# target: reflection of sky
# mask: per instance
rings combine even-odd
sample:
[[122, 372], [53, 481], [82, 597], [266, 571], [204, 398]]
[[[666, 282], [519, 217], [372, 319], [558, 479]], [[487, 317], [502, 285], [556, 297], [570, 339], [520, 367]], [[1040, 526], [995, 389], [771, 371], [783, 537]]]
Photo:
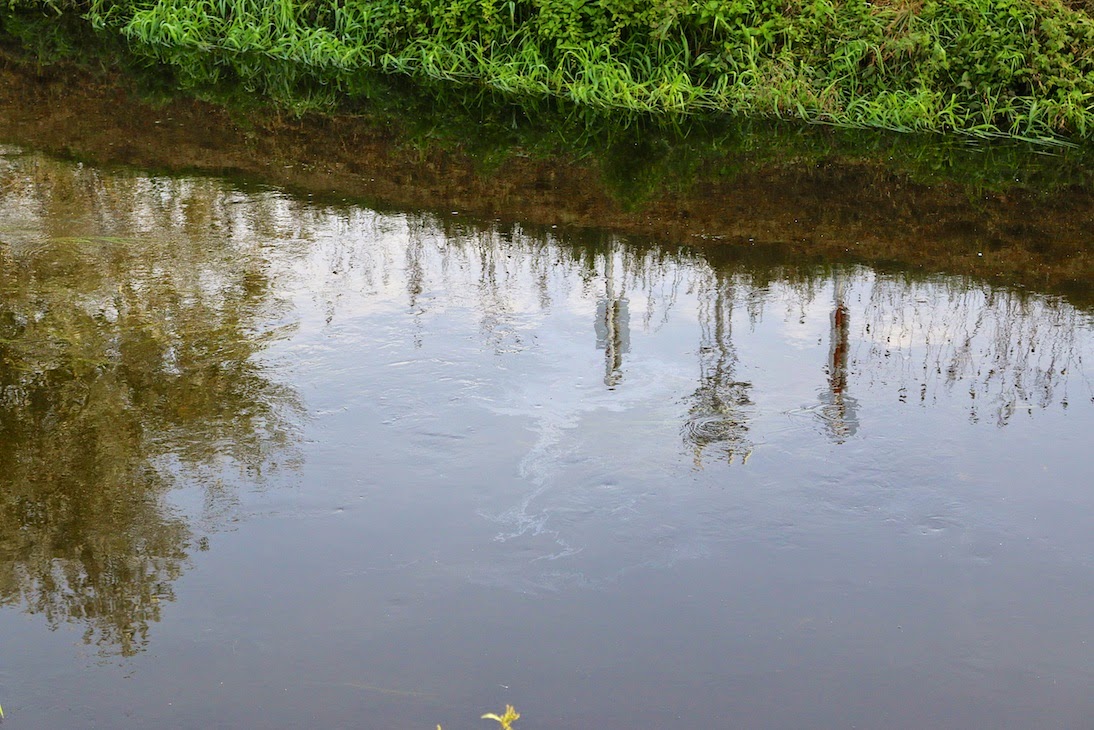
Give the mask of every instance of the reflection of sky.
[[[113, 681], [109, 673], [58, 673], [71, 654], [62, 633], [36, 634], [8, 610], [0, 618], [21, 671], [3, 680], [23, 697], [48, 694], [34, 711], [56, 718], [85, 703], [109, 719], [124, 705], [137, 726], [255, 725], [253, 714], [266, 712], [269, 726], [352, 724], [381, 706], [405, 723], [406, 691], [443, 694], [443, 708], [479, 706], [484, 690], [522, 675], [521, 698], [570, 696], [576, 686], [596, 688], [582, 712], [648, 712], [703, 693], [723, 720], [758, 691], [774, 687], [780, 705], [828, 677], [834, 696], [884, 702], [894, 682], [926, 676], [917, 689], [943, 697], [953, 677], [962, 690], [1009, 678], [1021, 692], [1089, 678], [1089, 661], [1074, 639], [1089, 629], [1091, 543], [1089, 472], [1091, 317], [1052, 299], [975, 287], [953, 278], [914, 282], [860, 268], [832, 274], [740, 268], [716, 272], [703, 257], [641, 251], [606, 237], [587, 249], [520, 227], [479, 230], [454, 218], [315, 205], [271, 191], [241, 192], [215, 180], [172, 180], [83, 168], [69, 172], [88, 209], [63, 219], [51, 218], [49, 184], [26, 175], [4, 178], [14, 209], [0, 205], [1, 241], [28, 246], [51, 236], [110, 235], [144, 245], [182, 240], [203, 242], [161, 254], [245, 258], [273, 282], [272, 330], [262, 372], [298, 393], [306, 408], [298, 466], [250, 482], [228, 463], [209, 465], [207, 477], [241, 488], [211, 492], [196, 478], [168, 502], [210, 539], [189, 547], [192, 562], [133, 676]], [[841, 300], [847, 309], [847, 389], [857, 429], [832, 429], [833, 312]], [[603, 304], [613, 296], [627, 302], [618, 379], [605, 384], [606, 349], [597, 349]], [[173, 722], [163, 698], [205, 713], [206, 722]], [[738, 438], [752, 456], [730, 458], [723, 438]], [[702, 410], [718, 402], [741, 406], [716, 415]], [[617, 700], [605, 711], [601, 691]]]
[[[754, 288], [748, 270], [718, 274], [701, 260], [631, 253], [619, 242], [582, 254], [551, 238], [499, 231], [479, 231], [447, 221], [448, 234], [422, 219], [343, 211], [326, 218], [314, 209], [311, 230], [292, 256], [272, 257], [291, 290], [302, 336], [273, 352], [313, 386], [308, 396], [325, 439], [343, 426], [322, 427], [326, 418], [351, 421], [369, 443], [394, 443], [399, 456], [448, 474], [447, 460], [475, 460], [484, 448], [505, 466], [466, 513], [487, 523], [498, 558], [466, 568], [483, 581], [534, 590], [577, 583], [597, 584], [638, 567], [706, 553], [719, 538], [691, 518], [697, 484], [722, 480], [739, 486], [763, 482], [773, 460], [785, 453], [862, 453], [863, 438], [878, 443], [906, 438], [890, 410], [909, 406], [902, 393], [925, 383], [941, 394], [947, 378], [910, 367], [928, 357], [952, 357], [955, 333], [976, 332], [972, 370], [962, 363], [970, 389], [985, 387], [975, 368], [998, 362], [1004, 329], [1078, 362], [1078, 350], [1090, 347], [1089, 330], [1040, 326], [1039, 320], [1083, 322], [1082, 316], [1053, 302], [998, 292], [968, 294], [962, 281], [909, 283], [861, 269], [845, 272], [841, 291], [848, 319], [847, 390], [834, 397], [830, 378], [835, 294], [832, 280], [778, 281]], [[700, 352], [717, 352], [708, 321], [714, 305], [727, 308], [723, 347], [733, 354], [720, 387], [747, 384], [749, 404], [740, 415], [752, 460], [729, 468], [717, 447], [694, 450], [680, 436], [698, 381]], [[628, 300], [627, 342], [616, 387], [606, 387], [602, 324], [606, 291]], [[946, 419], [982, 406], [964, 390], [949, 387], [936, 415]], [[1046, 364], [1019, 362], [1042, 381]], [[911, 444], [909, 453], [953, 448]], [[475, 423], [476, 437], [460, 432], [460, 423]], [[324, 449], [325, 458], [356, 458]]]

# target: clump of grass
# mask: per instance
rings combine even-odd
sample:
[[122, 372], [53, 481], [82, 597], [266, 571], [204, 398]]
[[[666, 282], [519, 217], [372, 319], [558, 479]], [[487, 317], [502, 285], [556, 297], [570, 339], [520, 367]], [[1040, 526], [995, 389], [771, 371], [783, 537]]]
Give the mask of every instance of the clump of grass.
[[[97, 27], [121, 33], [150, 57], [176, 66], [193, 81], [233, 75], [257, 92], [278, 95], [301, 73], [319, 77], [337, 96], [364, 68], [486, 88], [517, 97], [556, 97], [591, 107], [653, 113], [714, 112], [797, 119], [849, 127], [871, 127], [903, 131], [955, 131], [974, 136], [1004, 136], [1046, 141], [1094, 135], [1094, 23], [1081, 2], [1074, 9], [1057, 0], [606, 0], [581, 4], [566, 0], [6, 0], [9, 6], [79, 13]], [[299, 69], [293, 74], [271, 73], [268, 59]]]
[[512, 723], [520, 718], [520, 714], [516, 712], [512, 705], [507, 705], [504, 713], [501, 717], [493, 713], [484, 714], [481, 719], [491, 719], [497, 721], [503, 730], [512, 730]]
[[[504, 713], [500, 716], [494, 713], [487, 713], [482, 715], [481, 719], [488, 719], [496, 721], [502, 730], [513, 730], [513, 723], [520, 718], [520, 714], [516, 711], [512, 705], [507, 705]], [[441, 725], [437, 724], [437, 730], [442, 730]]]

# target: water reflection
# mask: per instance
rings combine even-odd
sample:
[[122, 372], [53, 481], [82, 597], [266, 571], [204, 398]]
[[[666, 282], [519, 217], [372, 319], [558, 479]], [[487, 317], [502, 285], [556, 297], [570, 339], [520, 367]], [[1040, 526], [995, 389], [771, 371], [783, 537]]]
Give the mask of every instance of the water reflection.
[[0, 173], [0, 601], [44, 616], [51, 626], [70, 621], [85, 627], [85, 639], [109, 653], [132, 654], [147, 644], [149, 630], [202, 537], [165, 499], [175, 485], [200, 482], [210, 511], [231, 497], [225, 476], [241, 473], [252, 482], [292, 454], [297, 405], [292, 390], [271, 380], [257, 355], [274, 335], [277, 308], [261, 252], [240, 246], [228, 235], [211, 243], [201, 232], [233, 229], [232, 201], [207, 184], [101, 172], [8, 151]]
[[833, 293], [834, 299], [830, 318], [829, 353], [826, 368], [828, 387], [820, 392], [821, 407], [817, 412], [832, 440], [836, 443], [842, 443], [856, 434], [858, 427], [856, 399], [847, 392], [849, 379], [848, 354], [850, 343], [850, 312], [846, 304], [846, 281], [844, 272], [838, 271], [833, 274]]
[[685, 440], [693, 446], [695, 467], [700, 467], [706, 450], [716, 450], [727, 463], [746, 463], [754, 447], [749, 437], [749, 422], [754, 413], [754, 404], [751, 398], [752, 384], [736, 377], [739, 359], [732, 340], [734, 306], [738, 301], [734, 279], [714, 276], [700, 287], [698, 317], [701, 335], [699, 349], [699, 386], [691, 396], [688, 414], [683, 430]]
[[862, 379], [895, 388], [902, 402], [915, 401], [927, 406], [959, 392], [967, 395], [967, 415], [972, 422], [985, 420], [1004, 427], [1020, 412], [1030, 413], [1055, 406], [1065, 408], [1076, 398], [1089, 402], [1092, 394], [1091, 383], [1084, 362], [1092, 316], [1059, 300], [1001, 290], [962, 287], [959, 283], [910, 281], [897, 277], [880, 281], [862, 295], [861, 326], [850, 362]]
[[[859, 464], [846, 483], [874, 477], [871, 508], [897, 522], [907, 518], [900, 490], [883, 489], [904, 477], [877, 475], [898, 459], [929, 464], [948, 448], [934, 428], [910, 435], [908, 423], [967, 421], [978, 430], [1009, 426], [1021, 412], [1032, 420], [1093, 394], [1087, 369], [1093, 341], [1090, 314], [1051, 296], [983, 287], [955, 277], [921, 278], [851, 267], [834, 269], [748, 259], [721, 266], [695, 252], [642, 247], [608, 236], [560, 237], [549, 231], [499, 225], [476, 226], [426, 214], [386, 216], [350, 208], [325, 209], [285, 200], [299, 220], [310, 215], [308, 269], [297, 273], [296, 291], [321, 311], [336, 307], [343, 323], [325, 332], [309, 332], [302, 348], [313, 368], [332, 370], [330, 390], [355, 392], [349, 403], [320, 394], [326, 404], [383, 418], [389, 433], [357, 426], [392, 451], [390, 469], [398, 483], [406, 463], [430, 465], [422, 500], [448, 490], [451, 465], [467, 458], [477, 466], [469, 494], [486, 492], [472, 514], [491, 524], [492, 539], [452, 567], [468, 580], [521, 593], [559, 593], [576, 587], [606, 589], [635, 570], [665, 569], [710, 553], [725, 536], [756, 528], [710, 516], [709, 492], [691, 480], [728, 489], [749, 483], [768, 488], [773, 461], [783, 460], [791, 482], [816, 485], [817, 470]], [[352, 268], [341, 267], [345, 250], [361, 251]], [[968, 472], [990, 472], [991, 464], [974, 464]]]
[[604, 296], [598, 300], [594, 329], [596, 336], [597, 348], [603, 350], [605, 354], [604, 385], [613, 389], [622, 380], [623, 355], [629, 351], [630, 345], [629, 303], [624, 290], [616, 293], [615, 268], [616, 260], [614, 253], [603, 257], [604, 275]]
[[[168, 507], [173, 486], [201, 484], [209, 510], [296, 456], [303, 396], [318, 414], [349, 413], [351, 420], [321, 433], [333, 446], [314, 447], [321, 460], [372, 447], [394, 485], [413, 467], [429, 468], [437, 490], [451, 487], [445, 472], [469, 457], [472, 425], [489, 437], [475, 459], [497, 454], [504, 492], [484, 501], [476, 513], [495, 524], [494, 542], [511, 551], [489, 565], [460, 566], [474, 579], [532, 591], [603, 584], [638, 566], [663, 566], [705, 552], [710, 537], [685, 514], [674, 525], [655, 491], [680, 480], [670, 466], [682, 458], [694, 473], [751, 470], [766, 448], [794, 449], [814, 437], [832, 449], [888, 430], [883, 421], [897, 408], [958, 408], [974, 424], [1007, 426], [1019, 416], [1090, 401], [1091, 315], [1051, 296], [979, 286], [954, 277], [925, 279], [858, 268], [828, 269], [781, 261], [745, 259], [722, 265], [703, 253], [639, 246], [605, 234], [560, 237], [549, 230], [465, 223], [456, 216], [385, 214], [351, 205], [321, 205], [271, 191], [242, 192], [223, 182], [108, 173], [8, 151], [0, 184], [0, 601], [86, 627], [87, 640], [127, 655], [140, 649], [201, 537], [192, 516]], [[613, 534], [624, 521], [623, 547], [598, 544], [595, 534]]]

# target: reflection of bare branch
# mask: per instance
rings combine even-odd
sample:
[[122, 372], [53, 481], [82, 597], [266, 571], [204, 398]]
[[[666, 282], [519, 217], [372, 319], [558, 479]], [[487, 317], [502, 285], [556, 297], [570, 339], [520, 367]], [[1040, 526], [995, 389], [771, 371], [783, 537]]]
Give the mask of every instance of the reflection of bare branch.
[[614, 252], [609, 252], [603, 260], [605, 295], [598, 301], [595, 328], [598, 348], [603, 349], [605, 353], [605, 372], [603, 382], [608, 388], [614, 388], [620, 383], [622, 376], [623, 355], [629, 350], [629, 310], [624, 287], [618, 294], [615, 271], [616, 259]]
[[[911, 390], [923, 404], [934, 401], [941, 391], [961, 387], [970, 398], [969, 417], [975, 422], [987, 415], [999, 425], [1006, 425], [1015, 413], [1045, 407], [1056, 401], [1066, 406], [1072, 376], [1082, 372], [1081, 347], [1077, 336], [1091, 325], [1089, 316], [1058, 300], [1021, 293], [964, 286], [963, 282], [911, 282], [898, 278], [876, 279], [870, 291], [862, 333], [867, 349], [857, 359], [864, 374], [876, 380], [893, 371], [903, 401]], [[1090, 397], [1090, 383], [1081, 382]]]
[[683, 426], [684, 439], [693, 446], [696, 467], [701, 466], [703, 453], [714, 446], [730, 465], [737, 459], [745, 464], [753, 449], [748, 422], [754, 405], [751, 399], [752, 383], [736, 380], [735, 374], [738, 358], [732, 342], [732, 322], [735, 294], [732, 279], [715, 275], [699, 290], [699, 322], [701, 330], [701, 341], [699, 351], [699, 385], [690, 398], [689, 414]]

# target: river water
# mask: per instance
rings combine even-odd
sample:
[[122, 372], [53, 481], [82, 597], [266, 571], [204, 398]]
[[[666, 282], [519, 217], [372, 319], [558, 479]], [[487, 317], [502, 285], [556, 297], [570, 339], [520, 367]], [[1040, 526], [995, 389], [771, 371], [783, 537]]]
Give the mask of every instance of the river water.
[[1094, 712], [1094, 441], [1094, 313], [1062, 297], [951, 276], [849, 265], [815, 266], [759, 255], [717, 256], [599, 233], [478, 220], [450, 212], [387, 212], [208, 177], [171, 177], [71, 163], [4, 146], [0, 160], [0, 694], [9, 728], [485, 728], [478, 715], [515, 704], [521, 728], [1088, 727]]

